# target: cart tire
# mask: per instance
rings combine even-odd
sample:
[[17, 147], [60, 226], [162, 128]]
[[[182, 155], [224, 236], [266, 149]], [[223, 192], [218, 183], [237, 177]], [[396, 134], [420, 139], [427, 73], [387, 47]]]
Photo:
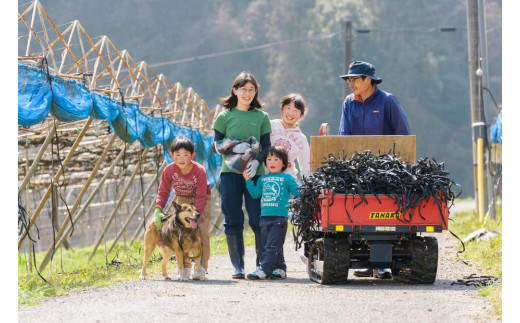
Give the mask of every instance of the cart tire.
[[409, 245], [410, 258], [407, 262], [407, 267], [399, 269], [392, 269], [392, 272], [394, 280], [410, 284], [432, 284], [435, 282], [438, 262], [438, 243], [436, 237], [416, 237], [411, 238]]
[[310, 279], [320, 284], [328, 285], [335, 284], [347, 284], [348, 273], [350, 266], [350, 246], [348, 240], [343, 238], [324, 238], [318, 240], [310, 246], [307, 267], [307, 271]]

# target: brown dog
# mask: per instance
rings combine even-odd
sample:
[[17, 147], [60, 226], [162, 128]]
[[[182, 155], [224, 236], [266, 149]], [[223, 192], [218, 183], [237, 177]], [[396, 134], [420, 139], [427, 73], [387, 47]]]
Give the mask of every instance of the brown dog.
[[184, 260], [192, 257], [195, 261], [195, 265], [193, 279], [206, 280], [205, 271], [201, 264], [202, 247], [200, 230], [197, 224], [200, 215], [192, 204], [178, 204], [172, 201], [174, 210], [174, 214], [166, 217], [163, 221], [162, 230], [159, 232], [153, 220], [147, 226], [144, 237], [144, 259], [140, 279], [146, 279], [146, 267], [149, 260], [157, 245], [163, 257], [162, 262], [162, 273], [164, 278], [168, 280], [171, 279], [166, 268], [173, 251], [175, 251], [175, 257], [179, 271], [179, 280], [185, 281], [190, 279], [190, 269], [184, 267]]

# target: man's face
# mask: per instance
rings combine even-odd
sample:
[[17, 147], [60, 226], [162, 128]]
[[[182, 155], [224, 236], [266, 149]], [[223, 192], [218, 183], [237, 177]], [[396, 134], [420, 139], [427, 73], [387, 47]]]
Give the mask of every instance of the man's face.
[[359, 95], [364, 98], [369, 97], [372, 91], [371, 78], [369, 77], [365, 77], [364, 79], [360, 76], [352, 76], [348, 78], [349, 87], [357, 97]]

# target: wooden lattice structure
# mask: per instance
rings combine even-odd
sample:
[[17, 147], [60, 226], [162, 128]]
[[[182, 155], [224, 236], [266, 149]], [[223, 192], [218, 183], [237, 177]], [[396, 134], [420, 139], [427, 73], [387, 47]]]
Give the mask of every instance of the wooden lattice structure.
[[[131, 144], [125, 143], [111, 131], [105, 120], [86, 119], [73, 122], [61, 122], [50, 115], [42, 122], [28, 128], [19, 126], [18, 137], [18, 160], [19, 200], [28, 212], [29, 221], [28, 227], [34, 231], [34, 223], [39, 228], [41, 240], [37, 249], [49, 247], [48, 255], [53, 248], [52, 238], [46, 238], [55, 226], [56, 247], [68, 243], [69, 235], [72, 230], [71, 219], [75, 226], [75, 236], [82, 239], [78, 244], [84, 245], [93, 244], [92, 238], [97, 238], [97, 244], [109, 234], [113, 237], [127, 239], [127, 230], [134, 229], [132, 241], [138, 238], [144, 221], [151, 212], [161, 170], [166, 166], [161, 147], [144, 148], [136, 141]], [[173, 123], [191, 128], [209, 136], [214, 117], [218, 112], [218, 106], [211, 109], [192, 87], [185, 88], [178, 82], [171, 82], [162, 74], [158, 74], [145, 62], [135, 62], [127, 50], [118, 50], [108, 36], [90, 37], [78, 20], [58, 27], [38, 1], [34, 1], [24, 10], [18, 13], [19, 33], [19, 62], [45, 70], [55, 76], [83, 83], [91, 92], [100, 93], [115, 100], [138, 101], [141, 112], [150, 116], [167, 118]], [[22, 230], [18, 244], [19, 250], [26, 239], [28, 231]], [[119, 222], [119, 226], [110, 230], [113, 219]], [[39, 267], [44, 269], [48, 261], [47, 257]], [[40, 214], [50, 215], [42, 220]]]

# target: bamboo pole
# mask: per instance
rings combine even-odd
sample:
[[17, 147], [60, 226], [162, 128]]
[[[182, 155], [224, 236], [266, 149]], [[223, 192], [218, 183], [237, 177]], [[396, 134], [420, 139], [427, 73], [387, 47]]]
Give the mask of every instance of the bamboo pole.
[[[72, 38], [74, 35], [74, 31], [78, 22], [78, 20], [75, 20], [70, 27], [72, 27], [71, 28], [69, 36], [67, 43], [67, 46], [63, 51], [61, 55], [61, 63], [57, 73], [60, 73], [61, 74], [67, 55], [68, 51], [67, 49], [71, 47]], [[65, 32], [63, 32], [63, 35], [65, 35]]]
[[[95, 166], [85, 184], [79, 194], [73, 206], [70, 211], [70, 217], [65, 218], [63, 223], [58, 232], [55, 239], [61, 241], [60, 244], [65, 241], [66, 237], [62, 242], [61, 238], [67, 227], [70, 219], [74, 214], [78, 207], [83, 197], [90, 185], [93, 179], [96, 175], [108, 152], [112, 146], [116, 138], [116, 134], [114, 132], [110, 138], [103, 152], [99, 158]], [[59, 245], [51, 245], [49, 248], [45, 257], [42, 261], [40, 265], [40, 271], [43, 271], [51, 257], [50, 257], [53, 250], [59, 247]]]
[[[161, 172], [162, 172], [166, 165], [166, 162], [163, 162], [163, 163], [146, 189], [144, 193], [136, 204], [134, 208], [126, 220], [111, 246], [108, 250], [108, 254], [111, 251], [126, 229], [128, 225], [133, 218], [135, 214], [140, 207], [141, 204], [146, 196], [154, 185], [155, 180]], [[154, 202], [153, 200], [154, 204], [155, 206], [155, 200]]]
[[[28, 260], [29, 273], [33, 274], [32, 273], [32, 259], [31, 255], [32, 245], [32, 240], [28, 238], [28, 254], [29, 262]], [[29, 190], [26, 190], [26, 203], [25, 207], [26, 211], [28, 217], [30, 217], [31, 208], [30, 205], [30, 201]], [[30, 171], [29, 170], [29, 157], [28, 148], [25, 149], [26, 157], [26, 172]]]
[[147, 72], [144, 79], [145, 82], [148, 87], [149, 94], [152, 98], [152, 100], [157, 100], [160, 107], [161, 105], [162, 107], [162, 100], [159, 96], [158, 94], [158, 90], [153, 91], [153, 84], [151, 84], [148, 75], [148, 73], [152, 74], [152, 75], [157, 81], [157, 76], [153, 71], [148, 65], [147, 63], [143, 61], [143, 65], [142, 66], [146, 68], [146, 72]]
[[224, 215], [221, 211], [219, 214], [219, 215], [214, 223], [213, 227], [210, 232], [210, 235], [213, 235], [217, 233], [220, 229], [221, 225], [224, 220]]
[[180, 122], [183, 123], [186, 121], [186, 115], [188, 112], [188, 110], [191, 105], [191, 94], [192, 88], [190, 87], [188, 88], [187, 99], [185, 103], [185, 109], [183, 109], [182, 116]]
[[94, 255], [98, 248], [105, 235], [105, 234], [109, 227], [127, 193], [129, 188], [139, 169], [142, 163], [142, 161], [145, 157], [147, 152], [148, 152], [148, 148], [145, 148], [138, 163], [136, 164], [128, 182], [125, 187], [112, 213], [106, 223], [95, 245], [93, 250], [88, 259], [89, 262]]
[[[84, 62], [86, 67], [88, 67], [88, 62], [87, 58], [94, 50], [95, 49], [91, 48], [86, 52], [83, 48], [83, 42], [81, 38], [80, 30], [79, 28], [75, 30], [77, 30], [78, 38], [80, 41], [82, 49], [82, 55], [83, 56], [78, 59], [78, 63], [80, 64]], [[75, 67], [73, 64], [69, 69], [64, 72], [65, 75], [69, 74], [73, 72]], [[103, 40], [99, 40], [96, 44], [97, 45]], [[91, 70], [86, 69], [85, 73], [86, 71], [87, 73]]]
[[[116, 81], [119, 77], [120, 76], [126, 54], [126, 50], [124, 50], [119, 53], [118, 51], [119, 62], [115, 76], [116, 78]], [[114, 80], [112, 80], [111, 83], [111, 90], [115, 91], [115, 92], [119, 93], [118, 86]]]
[[479, 223], [482, 223], [484, 221], [485, 205], [484, 200], [485, 196], [484, 195], [485, 191], [484, 182], [485, 178], [483, 154], [484, 154], [484, 149], [483, 138], [477, 138], [477, 185], [478, 203], [478, 207]]
[[[45, 16], [56, 33], [58, 37], [67, 49], [73, 59], [75, 63], [74, 65], [77, 66], [80, 73], [84, 73], [81, 67], [78, 63], [77, 59], [74, 54], [72, 50], [69, 47], [63, 38], [62, 34], [57, 30], [57, 28], [49, 17], [46, 12], [40, 4], [38, 7], [39, 8], [39, 12], [42, 12]], [[57, 65], [54, 59], [54, 52], [49, 48], [51, 51], [52, 56], [54, 65], [56, 67]], [[43, 25], [43, 20], [41, 17], [42, 21], [42, 27]], [[48, 44], [49, 43], [51, 41], [47, 40]], [[47, 35], [47, 33], [45, 30], [45, 35]]]
[[[43, 40], [44, 38], [46, 44], [50, 44], [50, 40], [48, 34], [47, 29], [45, 25], [45, 22], [42, 16], [42, 11], [43, 9], [40, 3], [36, 8], [37, 11], [38, 9], [38, 14], [42, 28], [43, 32]], [[50, 46], [46, 48], [47, 49], [50, 56], [53, 68], [57, 70], [57, 65], [56, 60], [52, 46]], [[57, 33], [60, 38], [61, 34], [56, 30]]]
[[[30, 53], [30, 46], [32, 39], [32, 32], [29, 31], [28, 36], [28, 40], [26, 50], [26, 54], [24, 55], [28, 56]], [[32, 29], [34, 25], [35, 16], [36, 12], [37, 11], [33, 9], [31, 20], [31, 24], [30, 25]]]
[[[76, 224], [80, 217], [84, 214], [87, 209], [90, 211], [89, 206], [93, 199], [98, 194], [107, 178], [111, 175], [116, 165], [120, 161], [124, 154], [124, 150], [123, 148], [106, 173], [100, 181], [94, 190], [90, 195], [87, 200], [78, 213], [74, 218], [72, 224]], [[72, 229], [72, 226], [69, 226], [64, 234], [58, 242], [57, 245], [58, 246], [61, 244], [63, 237], [68, 235]]]
[[19, 126], [19, 130], [20, 130], [33, 133], [39, 135], [43, 134], [42, 133], [41, 131], [36, 130]]
[[51, 200], [51, 227], [55, 230], [57, 229], [58, 225], [58, 185], [56, 182], [52, 183]]
[[[148, 215], [152, 212], [153, 208], [155, 205], [155, 200], [153, 200], [150, 204], [148, 208], [145, 213], [145, 216], [143, 220], [146, 226], [146, 222], [148, 218]], [[138, 226], [131, 240], [130, 241], [130, 245], [136, 240], [140, 232], [143, 232], [145, 228]]]
[[[52, 139], [57, 129], [60, 124], [60, 120], [56, 120], [53, 126], [42, 145], [30, 168], [27, 172], [25, 177], [20, 186], [19, 191], [21, 193], [25, 190], [26, 186], [29, 182], [30, 179], [32, 175], [36, 170], [38, 166], [38, 164]], [[28, 164], [28, 159], [27, 162]]]
[[18, 23], [24, 17], [32, 10], [34, 10], [35, 4], [39, 0], [35, 0], [34, 2], [27, 7], [23, 13], [18, 12], [19, 17], [18, 19]]
[[[101, 52], [97, 51], [98, 55], [96, 58], [92, 72], [92, 80], [93, 80], [97, 78], [97, 72], [99, 65], [100, 59], [102, 58], [101, 56]], [[101, 49], [102, 51], [103, 45], [107, 37], [106, 36], [102, 36], [102, 38], [100, 41], [101, 44], [99, 46]], [[92, 49], [93, 49], [95, 45], [93, 43], [92, 45]], [[91, 83], [91, 87], [93, 84], [94, 83]], [[98, 43], [99, 45], [99, 42]]]
[[[68, 163], [71, 159], [75, 151], [85, 134], [93, 120], [94, 119], [88, 118], [82, 130], [76, 139], [69, 152], [59, 169], [54, 178], [53, 182], [57, 183], [63, 172]], [[40, 214], [43, 207], [50, 195], [52, 190], [52, 185], [49, 186], [44, 196], [40, 202], [28, 225], [28, 230], [31, 228], [34, 222]], [[25, 231], [19, 239], [18, 244], [18, 249], [19, 249], [23, 240], [27, 234]]]
[[[83, 54], [84, 57], [85, 53], [85, 49], [82, 38], [80, 33], [79, 28], [77, 30], [76, 28], [78, 40], [81, 50], [82, 55]], [[89, 73], [90, 71], [89, 69], [87, 60], [84, 60], [85, 73]], [[81, 64], [80, 62], [79, 64]]]
[[[161, 74], [158, 79], [157, 82], [154, 93], [159, 93], [159, 90], [162, 83], [162, 79], [163, 75]], [[158, 95], [155, 95], [153, 98], [151, 104], [153, 108], [156, 103], [158, 98]], [[162, 105], [160, 100], [159, 99], [159, 103], [160, 107]], [[152, 73], [155, 75], [153, 72]]]
[[[113, 81], [118, 85], [117, 79], [116, 79], [114, 74], [113, 73], [112, 69], [109, 68], [109, 67], [103, 58], [101, 54], [97, 49], [97, 48], [92, 41], [82, 26], [80, 26], [80, 28], [83, 34], [89, 43], [96, 53], [98, 57], [101, 61], [111, 76]], [[103, 36], [103, 41], [106, 41], [107, 37], [105, 36]]]

